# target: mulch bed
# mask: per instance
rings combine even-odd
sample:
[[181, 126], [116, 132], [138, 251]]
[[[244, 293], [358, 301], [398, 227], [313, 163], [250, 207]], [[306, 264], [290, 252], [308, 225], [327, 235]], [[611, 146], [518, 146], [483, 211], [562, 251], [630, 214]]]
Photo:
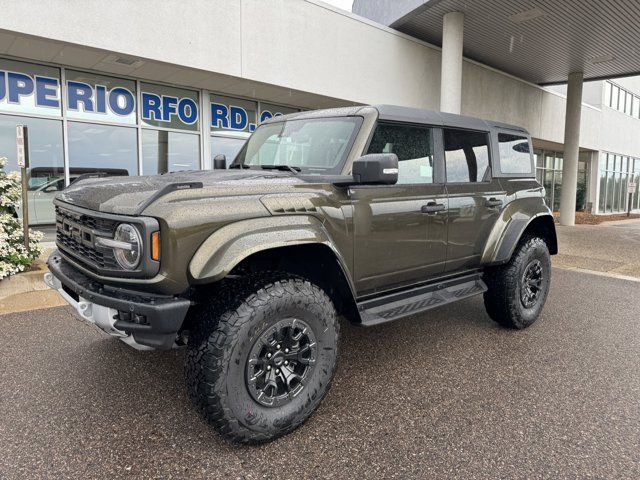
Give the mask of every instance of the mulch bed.
[[[626, 213], [624, 214], [596, 215], [590, 213], [584, 212], [576, 212], [575, 223], [578, 225], [597, 225], [604, 222], [613, 221], [625, 220], [630, 219], [640, 219], [640, 214], [631, 214], [628, 218]], [[553, 215], [557, 223], [559, 220], [560, 212], [554, 212]]]

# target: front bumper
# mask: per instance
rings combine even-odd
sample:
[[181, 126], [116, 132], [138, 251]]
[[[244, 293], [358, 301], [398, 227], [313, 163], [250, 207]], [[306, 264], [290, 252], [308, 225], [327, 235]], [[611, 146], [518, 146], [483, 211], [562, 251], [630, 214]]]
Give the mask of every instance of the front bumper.
[[190, 300], [182, 297], [155, 295], [143, 292], [136, 292], [99, 283], [77, 270], [56, 251], [49, 258], [47, 262], [50, 272], [45, 275], [45, 283], [57, 291], [70, 305], [74, 307], [82, 319], [98, 327], [108, 334], [119, 338], [129, 345], [139, 349], [168, 349], [174, 346], [177, 334], [182, 325], [191, 304]]

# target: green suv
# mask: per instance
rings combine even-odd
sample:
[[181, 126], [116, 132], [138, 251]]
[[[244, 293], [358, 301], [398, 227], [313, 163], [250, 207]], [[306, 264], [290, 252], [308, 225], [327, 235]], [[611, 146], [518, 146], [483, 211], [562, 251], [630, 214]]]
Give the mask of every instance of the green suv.
[[[544, 190], [536, 180], [530, 137], [522, 128], [467, 117], [393, 106], [365, 106], [297, 113], [270, 119], [257, 128], [228, 169], [174, 173], [156, 176], [82, 179], [56, 195], [57, 251], [49, 257], [46, 281], [76, 309], [82, 319], [138, 349], [166, 349], [186, 345], [186, 381], [190, 396], [209, 422], [227, 439], [238, 442], [265, 442], [292, 431], [313, 413], [329, 389], [338, 360], [339, 316], [355, 326], [372, 327], [482, 294], [488, 315], [502, 326], [521, 330], [538, 319], [550, 288], [550, 255], [558, 252], [553, 216], [544, 201]], [[224, 166], [224, 158], [216, 158], [216, 165]]]

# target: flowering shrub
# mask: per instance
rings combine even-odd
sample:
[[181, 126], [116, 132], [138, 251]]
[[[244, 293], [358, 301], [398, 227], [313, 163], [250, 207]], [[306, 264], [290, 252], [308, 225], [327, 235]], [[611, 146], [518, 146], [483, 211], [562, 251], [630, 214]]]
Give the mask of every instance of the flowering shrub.
[[40, 242], [43, 233], [30, 230], [29, 244], [30, 248], [29, 252], [25, 250], [22, 222], [16, 215], [16, 207], [21, 200], [21, 193], [20, 174], [16, 172], [7, 174], [3, 171], [7, 161], [6, 157], [0, 157], [0, 280], [8, 276], [22, 271], [27, 267], [42, 253]]

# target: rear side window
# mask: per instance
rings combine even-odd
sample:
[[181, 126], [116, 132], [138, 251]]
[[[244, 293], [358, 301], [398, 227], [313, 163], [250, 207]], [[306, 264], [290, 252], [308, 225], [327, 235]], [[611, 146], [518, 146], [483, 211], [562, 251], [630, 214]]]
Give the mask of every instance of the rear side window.
[[501, 173], [508, 174], [532, 174], [532, 165], [529, 142], [527, 137], [503, 133], [498, 134]]
[[433, 183], [433, 166], [434, 162], [433, 151], [433, 132], [432, 128], [406, 125], [386, 124], [379, 124], [376, 128], [367, 153], [396, 153], [399, 163], [398, 184], [428, 184]]
[[444, 138], [446, 173], [447, 182], [452, 183], [465, 183], [482, 182], [487, 180], [489, 173], [489, 157], [488, 134], [484, 132], [479, 132], [454, 129], [444, 129]]

